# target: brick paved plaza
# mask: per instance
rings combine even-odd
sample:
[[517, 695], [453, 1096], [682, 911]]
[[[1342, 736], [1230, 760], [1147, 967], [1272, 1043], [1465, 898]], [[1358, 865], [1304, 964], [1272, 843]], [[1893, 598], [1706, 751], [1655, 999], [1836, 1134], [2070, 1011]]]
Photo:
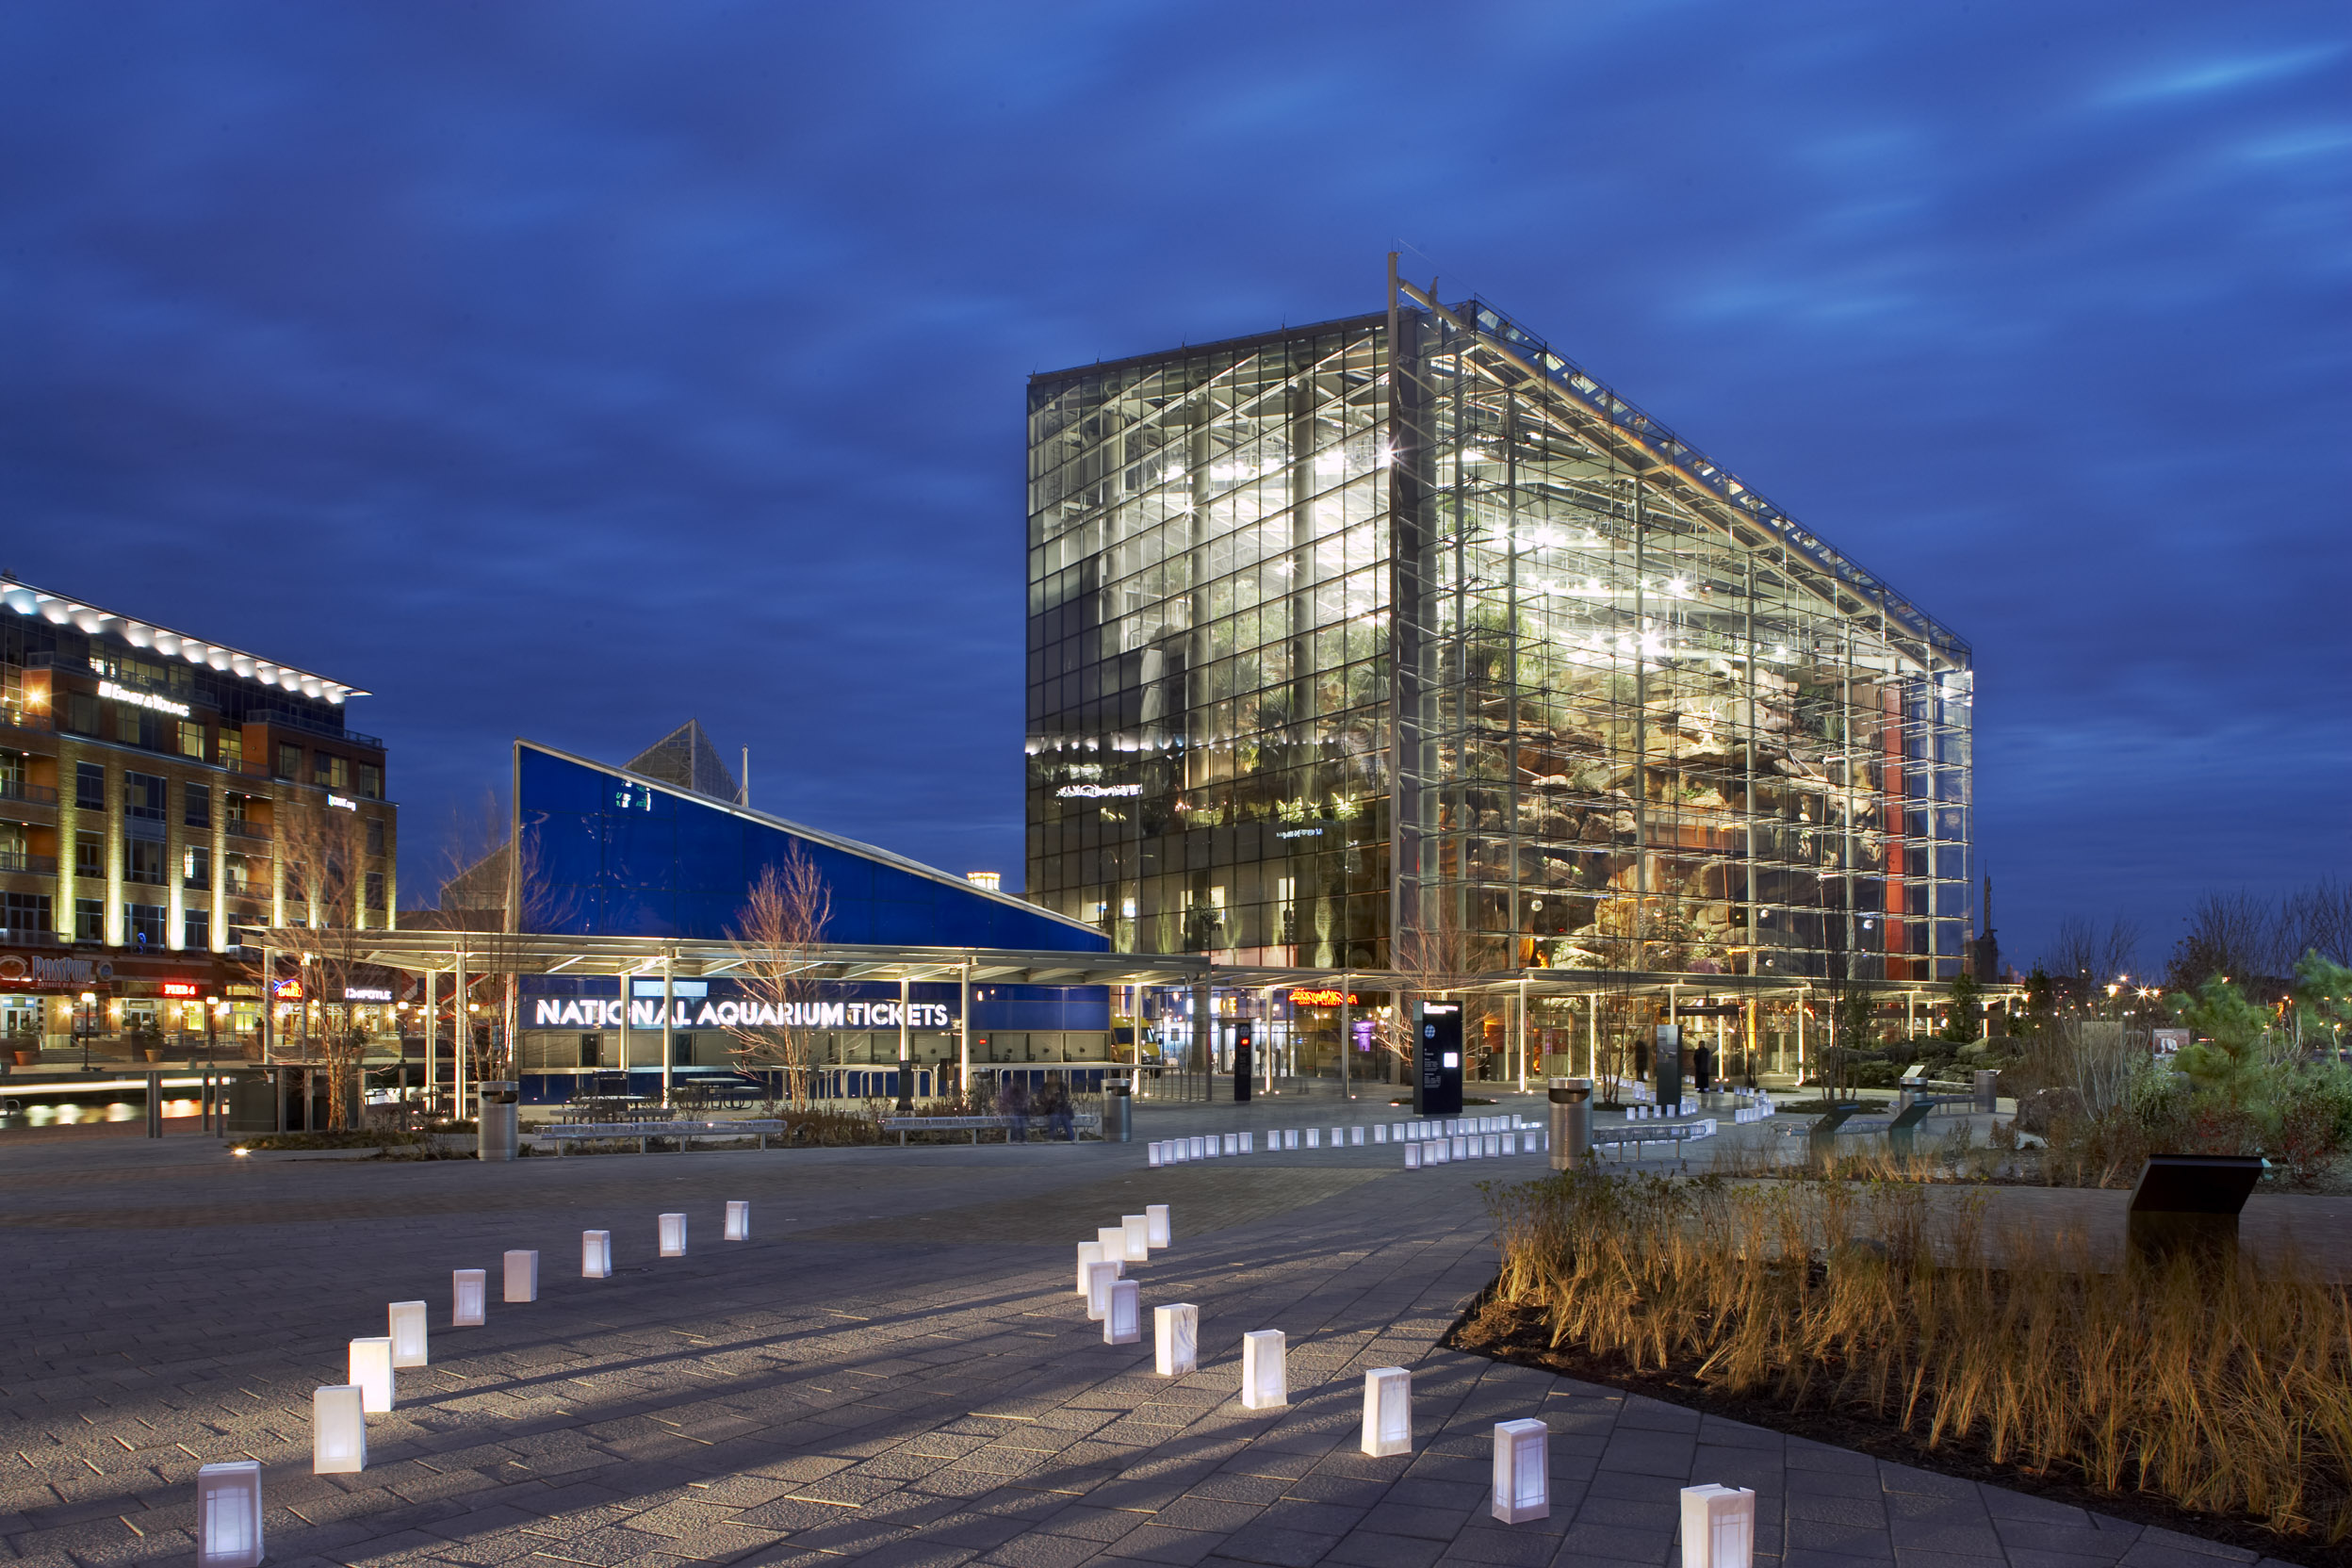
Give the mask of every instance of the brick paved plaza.
[[[1536, 1158], [1402, 1172], [1393, 1148], [1274, 1154], [1151, 1171], [1142, 1144], [709, 1153], [403, 1165], [231, 1157], [197, 1136], [0, 1143], [9, 1352], [0, 1380], [14, 1473], [0, 1499], [0, 1533], [14, 1558], [59, 1566], [192, 1560], [193, 1472], [207, 1460], [263, 1461], [271, 1562], [676, 1568], [679, 1561], [1066, 1568], [1097, 1560], [1370, 1568], [1674, 1562], [1675, 1490], [1704, 1480], [1757, 1490], [1760, 1560], [1791, 1568], [2207, 1567], [2248, 1554], [1433, 1348], [1494, 1265], [1477, 1184], [1541, 1171]], [[310, 1391], [343, 1379], [347, 1339], [384, 1332], [387, 1301], [421, 1298], [431, 1305], [433, 1366], [399, 1374], [399, 1408], [370, 1419], [365, 1474], [310, 1474]], [[1073, 1243], [1155, 1200], [1173, 1205], [1175, 1246], [1141, 1267], [1146, 1343], [1106, 1348], [1072, 1288]], [[1493, 1423], [1538, 1414], [1552, 1428], [1553, 1516], [1504, 1527], [1485, 1509]], [[1357, 1452], [1363, 1370], [1388, 1364], [1414, 1371], [1415, 1453], [1377, 1461]], [[1384, 1104], [1140, 1110], [1138, 1139], [1220, 1128], [1392, 1119]], [[1265, 1327], [1288, 1333], [1292, 1407], [1253, 1414], [1236, 1402], [1241, 1333]], [[1152, 1375], [1148, 1308], [1174, 1300], [1200, 1305], [1200, 1370], [1176, 1380]], [[492, 1271], [488, 1327], [448, 1329], [450, 1270]], [[501, 1251], [542, 1251], [541, 1300], [509, 1307], [496, 1300]], [[579, 1279], [580, 1231], [613, 1232], [614, 1278]], [[656, 1257], [656, 1214], [691, 1215], [690, 1255]], [[726, 1200], [753, 1203], [753, 1241], [718, 1240]]]

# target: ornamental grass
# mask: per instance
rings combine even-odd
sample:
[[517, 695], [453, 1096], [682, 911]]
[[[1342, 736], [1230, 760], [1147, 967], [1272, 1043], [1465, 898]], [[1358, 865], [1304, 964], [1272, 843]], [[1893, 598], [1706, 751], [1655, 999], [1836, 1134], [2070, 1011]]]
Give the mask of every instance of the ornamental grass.
[[2282, 1534], [2337, 1544], [2352, 1535], [2352, 1298], [2293, 1260], [2261, 1268], [2235, 1253], [2182, 1250], [2161, 1262], [2101, 1267], [2082, 1236], [1992, 1231], [1981, 1198], [1941, 1202], [1916, 1182], [1672, 1180], [1586, 1170], [1491, 1193], [1503, 1255], [1495, 1299], [1544, 1324], [1554, 1350], [1569, 1346], [1633, 1373], [1674, 1373], [1714, 1391], [1800, 1410], [1832, 1407], [1898, 1427], [1929, 1447], [1961, 1447], [1994, 1464], [2068, 1476], [2107, 1492], [2153, 1494], [2186, 1511], [2252, 1517]]

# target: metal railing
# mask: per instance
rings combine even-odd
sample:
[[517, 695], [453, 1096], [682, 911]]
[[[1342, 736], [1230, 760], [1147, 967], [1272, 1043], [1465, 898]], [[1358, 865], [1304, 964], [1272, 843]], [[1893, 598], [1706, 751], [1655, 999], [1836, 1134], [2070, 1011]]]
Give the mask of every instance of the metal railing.
[[227, 836], [267, 842], [272, 838], [271, 825], [237, 818], [231, 818], [225, 822], [224, 825]]
[[55, 806], [57, 802], [57, 792], [53, 788], [15, 779], [0, 778], [0, 800], [11, 800], [37, 805]]
[[380, 738], [334, 725], [311, 716], [279, 709], [254, 709], [246, 713], [245, 722], [288, 727], [327, 738], [345, 741], [380, 751], [384, 749], [384, 743]]
[[0, 874], [54, 875], [57, 869], [57, 859], [54, 857], [8, 852], [0, 852]]

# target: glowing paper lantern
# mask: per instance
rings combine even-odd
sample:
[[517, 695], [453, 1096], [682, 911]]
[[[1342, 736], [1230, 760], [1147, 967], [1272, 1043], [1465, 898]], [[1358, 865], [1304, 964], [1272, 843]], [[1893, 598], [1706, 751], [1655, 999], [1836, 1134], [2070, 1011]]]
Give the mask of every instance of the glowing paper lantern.
[[1756, 1499], [1754, 1491], [1709, 1484], [1682, 1489], [1679, 1494], [1683, 1568], [1751, 1568], [1755, 1537]]
[[1162, 1250], [1170, 1246], [1172, 1237], [1169, 1206], [1165, 1204], [1147, 1205], [1145, 1211], [1148, 1226], [1148, 1245], [1152, 1250]]
[[1318, 1150], [1321, 1146], [1320, 1141], [1321, 1128], [1310, 1128], [1305, 1130], [1305, 1147], [1310, 1150]]
[[1114, 1282], [1110, 1290], [1103, 1324], [1103, 1342], [1107, 1345], [1129, 1345], [1140, 1343], [1140, 1315], [1139, 1288], [1135, 1281], [1122, 1280]]
[[742, 1242], [749, 1240], [750, 1206], [748, 1200], [728, 1200], [726, 1205], [723, 1240]]
[[1126, 1253], [1125, 1229], [1123, 1225], [1099, 1228], [1096, 1239], [1102, 1248], [1102, 1260], [1114, 1265], [1114, 1278], [1123, 1277]]
[[1351, 1147], [1364, 1147], [1366, 1142], [1366, 1129], [1361, 1125], [1357, 1125], [1349, 1130], [1349, 1143]]
[[1089, 1320], [1102, 1321], [1108, 1315], [1112, 1287], [1118, 1282], [1115, 1264], [1097, 1262], [1087, 1266], [1086, 1315]]
[[1191, 1373], [1197, 1369], [1198, 1306], [1189, 1302], [1159, 1306], [1154, 1309], [1155, 1369], [1159, 1376], [1178, 1376]]
[[390, 1303], [388, 1310], [388, 1332], [393, 1345], [393, 1366], [398, 1367], [420, 1367], [428, 1365], [427, 1304], [422, 1300]]
[[1147, 1149], [1149, 1167], [1154, 1168], [1161, 1167], [1163, 1163], [1163, 1143], [1154, 1141], [1148, 1144]]
[[530, 1303], [536, 1301], [539, 1254], [536, 1250], [510, 1250], [503, 1254], [503, 1300], [507, 1303]]
[[1540, 1419], [1525, 1419], [1495, 1424], [1493, 1432], [1493, 1516], [1505, 1524], [1518, 1524], [1548, 1517], [1548, 1427]]
[[1230, 1133], [1222, 1135], [1223, 1148], [1222, 1152], [1227, 1155], [1237, 1155], [1240, 1152], [1238, 1135]]
[[1254, 1132], [1245, 1131], [1239, 1135], [1239, 1144], [1238, 1152], [1245, 1155], [1255, 1152]]
[[1220, 1141], [1217, 1135], [1212, 1135], [1202, 1139], [1202, 1152], [1205, 1158], [1214, 1159], [1219, 1157], [1221, 1152], [1231, 1152], [1229, 1148], [1221, 1148]]
[[1501, 1152], [1498, 1135], [1491, 1132], [1481, 1135], [1482, 1153], [1484, 1157], [1499, 1157]]
[[354, 1384], [318, 1386], [314, 1392], [314, 1474], [360, 1473], [366, 1469], [366, 1428], [362, 1388]]
[[1408, 1169], [1419, 1169], [1423, 1167], [1422, 1145], [1415, 1143], [1410, 1143], [1405, 1146], [1404, 1168]]
[[581, 1277], [588, 1279], [608, 1279], [612, 1272], [611, 1232], [603, 1230], [589, 1230], [582, 1233], [581, 1263]]
[[1380, 1144], [1387, 1141], [1388, 1129], [1386, 1124], [1375, 1124], [1372, 1128], [1372, 1143]]
[[659, 1217], [659, 1255], [664, 1257], [676, 1257], [687, 1255], [687, 1217], [683, 1213], [662, 1214]]
[[1412, 1452], [1411, 1374], [1406, 1368], [1385, 1367], [1366, 1370], [1360, 1450], [1372, 1457], [1390, 1457]]
[[348, 1346], [348, 1381], [362, 1390], [363, 1410], [368, 1413], [388, 1413], [394, 1406], [394, 1390], [391, 1339], [387, 1336], [352, 1339]]
[[485, 1322], [486, 1271], [482, 1269], [458, 1269], [452, 1273], [452, 1327], [483, 1326]]
[[1077, 1294], [1085, 1297], [1088, 1288], [1088, 1267], [1103, 1261], [1102, 1245], [1099, 1241], [1081, 1243], [1077, 1245], [1075, 1289]]
[[1468, 1139], [1462, 1135], [1448, 1135], [1450, 1157], [1454, 1159], [1466, 1159], [1470, 1157], [1467, 1151]]
[[1251, 1331], [1244, 1335], [1241, 1401], [1245, 1408], [1252, 1410], [1279, 1409], [1287, 1407], [1286, 1340], [1282, 1331]]
[[264, 1558], [260, 1462], [251, 1460], [203, 1464], [197, 1474], [199, 1568], [258, 1568]]
[[1143, 1263], [1149, 1261], [1150, 1246], [1150, 1222], [1147, 1215], [1138, 1214], [1121, 1217], [1124, 1249], [1121, 1261], [1128, 1263]]
[[1296, 1151], [1299, 1148], [1298, 1129], [1285, 1129], [1282, 1134], [1284, 1151]]
[[1185, 1140], [1188, 1146], [1188, 1159], [1197, 1160], [1204, 1157], [1204, 1149], [1208, 1140], [1201, 1137], [1191, 1137]]

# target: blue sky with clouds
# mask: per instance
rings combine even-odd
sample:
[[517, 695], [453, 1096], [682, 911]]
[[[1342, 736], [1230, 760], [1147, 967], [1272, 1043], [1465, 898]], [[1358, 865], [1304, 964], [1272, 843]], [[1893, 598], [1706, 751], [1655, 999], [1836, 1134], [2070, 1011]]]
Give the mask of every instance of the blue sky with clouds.
[[2345, 525], [2352, 264], [2352, 22], [2339, 4], [114, 4], [39, 0], [0, 9], [0, 559], [24, 578], [371, 686], [354, 721], [391, 741], [411, 885], [428, 879], [441, 828], [499, 776], [514, 734], [619, 760], [690, 714], [752, 755], [756, 804], [958, 869], [1021, 867], [1022, 382], [1031, 371], [1380, 307], [1384, 252], [1509, 309], [1974, 642], [1980, 661], [1979, 835], [2010, 956], [2029, 957], [2064, 913], [2135, 916], [2159, 958], [2190, 899], [2209, 886], [2272, 891], [2352, 865], [2352, 552]]

